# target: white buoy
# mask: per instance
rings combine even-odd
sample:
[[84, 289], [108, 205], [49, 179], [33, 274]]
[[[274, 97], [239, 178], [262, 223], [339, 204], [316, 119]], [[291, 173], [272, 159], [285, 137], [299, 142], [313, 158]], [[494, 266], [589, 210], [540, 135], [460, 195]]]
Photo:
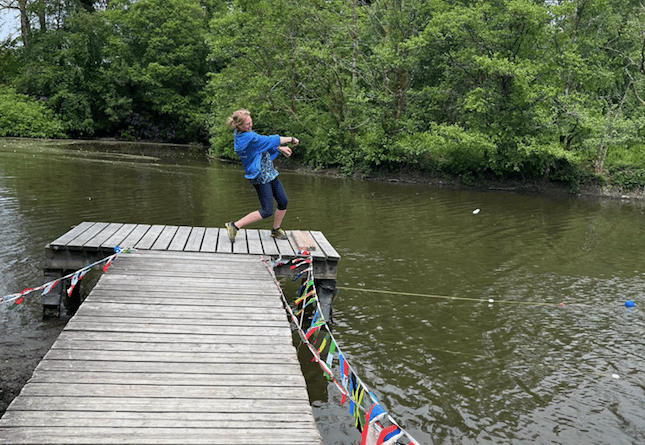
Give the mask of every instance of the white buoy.
[[475, 209], [473, 212], [473, 214], [478, 214], [480, 211], [480, 209]]
[[490, 303], [494, 303], [494, 298], [493, 300], [492, 298], [487, 301]]
[[612, 374], [612, 378], [617, 379], [618, 379], [621, 377], [617, 374]]

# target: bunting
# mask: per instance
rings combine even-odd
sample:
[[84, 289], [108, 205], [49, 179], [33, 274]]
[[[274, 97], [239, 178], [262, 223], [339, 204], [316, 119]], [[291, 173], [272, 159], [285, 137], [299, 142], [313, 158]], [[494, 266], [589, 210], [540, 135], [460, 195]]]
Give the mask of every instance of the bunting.
[[62, 280], [58, 279], [44, 285], [42, 295], [45, 295], [52, 291], [53, 288], [60, 283], [60, 281]]
[[45, 295], [53, 290], [62, 281], [71, 278], [71, 282], [70, 287], [67, 292], [69, 297], [73, 289], [86, 273], [94, 267], [103, 263], [106, 263], [103, 268], [105, 272], [109, 266], [116, 257], [121, 253], [129, 253], [133, 250], [129, 248], [121, 249], [115, 246], [115, 251], [116, 253], [86, 266], [79, 270], [62, 277], [46, 283], [38, 287], [30, 288], [24, 288], [21, 292], [3, 296], [0, 296], [0, 304], [7, 303], [11, 303], [6, 309], [11, 310], [24, 302], [24, 296], [37, 291], [42, 291], [42, 295]]
[[73, 274], [71, 281], [70, 286], [67, 291], [68, 298], [69, 296], [70, 298], [73, 291], [73, 290], [78, 282], [82, 279], [89, 269], [85, 268], [87, 269], [84, 269], [80, 270]]
[[[308, 253], [302, 252], [299, 257], [291, 261], [290, 269], [297, 273], [293, 281], [307, 274], [296, 293], [295, 310], [290, 306], [282, 291], [281, 294], [284, 305], [292, 322], [296, 325], [301, 340], [311, 352], [313, 361], [317, 362], [328, 379], [337, 387], [341, 394], [340, 404], [344, 405], [345, 401], [349, 398], [349, 412], [353, 419], [354, 425], [361, 433], [361, 445], [419, 445], [379, 404], [375, 396], [353, 370], [332, 334], [326, 320], [324, 319], [316, 291], [312, 259]], [[264, 260], [267, 267], [272, 274], [277, 287], [282, 290], [273, 271], [271, 260]], [[303, 270], [297, 271], [302, 265], [306, 266]], [[334, 373], [336, 357], [338, 366]], [[305, 314], [310, 317], [307, 324]], [[307, 308], [313, 308], [310, 312]]]
[[20, 296], [18, 299], [14, 300], [14, 301], [8, 308], [8, 310], [13, 310], [16, 306], [20, 304], [24, 301], [24, 297]]

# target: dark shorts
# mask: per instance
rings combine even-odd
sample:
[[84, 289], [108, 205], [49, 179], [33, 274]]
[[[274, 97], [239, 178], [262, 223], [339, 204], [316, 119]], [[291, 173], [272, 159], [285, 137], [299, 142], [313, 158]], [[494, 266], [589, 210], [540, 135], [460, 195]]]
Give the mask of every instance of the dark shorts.
[[255, 187], [262, 208], [259, 211], [263, 219], [273, 215], [273, 197], [277, 201], [277, 210], [286, 210], [288, 202], [288, 199], [279, 179], [275, 178], [271, 182], [264, 184], [251, 184]]

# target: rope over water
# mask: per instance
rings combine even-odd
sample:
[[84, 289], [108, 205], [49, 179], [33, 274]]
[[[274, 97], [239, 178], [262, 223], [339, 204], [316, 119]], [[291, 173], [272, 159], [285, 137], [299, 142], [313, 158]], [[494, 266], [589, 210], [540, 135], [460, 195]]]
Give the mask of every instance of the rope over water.
[[[514, 304], [523, 305], [544, 306], [563, 305], [563, 303], [555, 303], [523, 301], [507, 300], [498, 300], [479, 298], [474, 298], [426, 294], [405, 292], [376, 289], [356, 288], [350, 287], [336, 286], [337, 289], [352, 291], [389, 294], [396, 295], [426, 298], [441, 299], [452, 300], [469, 301], [483, 303], [493, 303]], [[567, 303], [567, 306], [578, 306], [585, 307], [591, 305], [583, 303]]]

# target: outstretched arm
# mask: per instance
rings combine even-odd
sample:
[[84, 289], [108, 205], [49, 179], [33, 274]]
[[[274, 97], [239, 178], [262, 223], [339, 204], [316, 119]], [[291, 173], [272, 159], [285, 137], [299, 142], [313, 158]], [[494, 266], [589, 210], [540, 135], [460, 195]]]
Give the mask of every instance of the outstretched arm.
[[292, 153], [292, 149], [287, 146], [282, 146], [282, 144], [287, 144], [291, 143], [295, 146], [299, 145], [299, 141], [297, 138], [293, 137], [280, 137], [280, 142], [281, 146], [278, 147], [278, 149], [281, 153], [287, 157], [290, 157]]
[[280, 145], [286, 144], [293, 143], [294, 146], [297, 146], [299, 144], [299, 140], [297, 138], [293, 137], [280, 137]]

